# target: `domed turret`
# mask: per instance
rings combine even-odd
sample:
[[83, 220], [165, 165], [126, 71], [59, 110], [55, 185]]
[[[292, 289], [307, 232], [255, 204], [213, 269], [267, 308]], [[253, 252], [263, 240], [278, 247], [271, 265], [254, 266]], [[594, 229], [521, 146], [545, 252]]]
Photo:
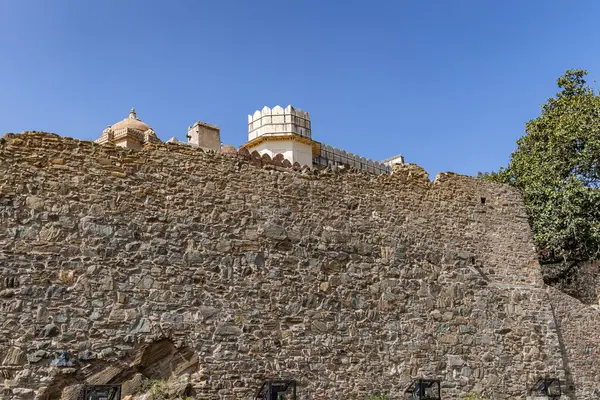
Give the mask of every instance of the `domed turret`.
[[133, 107], [130, 112], [128, 117], [112, 125], [113, 130], [129, 128], [138, 130], [144, 132], [152, 128], [137, 118], [136, 113]]
[[139, 149], [146, 143], [160, 142], [153, 129], [148, 125], [139, 119], [138, 119], [135, 111], [132, 107], [128, 117], [106, 128], [100, 137], [96, 142], [101, 143], [111, 142], [120, 147], [135, 149]]

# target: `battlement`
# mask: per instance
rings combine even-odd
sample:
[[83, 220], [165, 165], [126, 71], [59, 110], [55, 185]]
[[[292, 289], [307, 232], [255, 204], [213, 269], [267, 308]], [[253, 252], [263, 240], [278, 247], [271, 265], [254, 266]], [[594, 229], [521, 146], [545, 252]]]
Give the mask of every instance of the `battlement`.
[[285, 109], [280, 106], [273, 107], [272, 109], [266, 106], [262, 110], [258, 110], [252, 115], [248, 115], [248, 141], [252, 140], [260, 136], [267, 135], [297, 135], [311, 139], [311, 126], [309, 113], [288, 105]]
[[362, 171], [377, 174], [387, 173], [391, 172], [391, 166], [386, 165], [385, 163], [366, 158], [337, 148], [329, 145], [323, 144], [322, 143], [319, 156], [315, 158], [315, 163], [319, 165], [328, 166], [347, 165], [358, 169]]

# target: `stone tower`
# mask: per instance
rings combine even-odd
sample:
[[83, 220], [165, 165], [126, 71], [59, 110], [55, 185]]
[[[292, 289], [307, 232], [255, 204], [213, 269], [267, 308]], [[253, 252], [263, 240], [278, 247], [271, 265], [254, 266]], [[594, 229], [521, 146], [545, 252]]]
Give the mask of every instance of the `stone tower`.
[[284, 110], [281, 106], [276, 106], [272, 109], [266, 106], [260, 111], [248, 116], [248, 141], [243, 147], [247, 148], [250, 152], [257, 151], [261, 154], [267, 154], [272, 157], [280, 153], [293, 164], [297, 162], [301, 165], [313, 166], [313, 157], [319, 153], [319, 144], [311, 139], [311, 125], [309, 113], [288, 105]]
[[194, 146], [205, 148], [217, 151], [221, 149], [220, 131], [219, 127], [198, 120], [193, 126], [189, 127], [187, 136], [188, 140], [188, 143]]

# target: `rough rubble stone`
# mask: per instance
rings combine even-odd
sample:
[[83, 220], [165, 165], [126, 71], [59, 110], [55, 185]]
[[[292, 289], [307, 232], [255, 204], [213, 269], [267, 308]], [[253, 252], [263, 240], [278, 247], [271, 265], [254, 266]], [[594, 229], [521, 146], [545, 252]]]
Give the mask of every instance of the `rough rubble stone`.
[[[164, 379], [182, 383], [173, 388], [179, 394], [192, 391], [194, 399], [242, 399], [250, 397], [265, 378], [286, 376], [299, 380], [301, 397], [363, 399], [376, 392], [399, 399], [410, 380], [419, 376], [443, 379], [443, 398], [461, 399], [476, 391], [490, 399], [524, 398], [524, 390], [542, 375], [558, 376], [571, 399], [592, 400], [600, 383], [600, 353], [596, 339], [600, 326], [600, 311], [543, 284], [521, 195], [513, 188], [455, 174], [440, 174], [432, 183], [424, 170], [414, 165], [395, 167], [391, 175], [372, 176], [349, 169], [336, 172], [266, 165], [269, 159], [239, 150], [240, 157], [228, 157], [185, 146], [152, 145], [136, 152], [42, 133], [7, 135], [0, 145], [0, 379], [0, 398], [61, 398], [86, 383], [130, 382], [136, 389], [140, 380]], [[73, 367], [49, 366], [58, 350], [68, 353]]]

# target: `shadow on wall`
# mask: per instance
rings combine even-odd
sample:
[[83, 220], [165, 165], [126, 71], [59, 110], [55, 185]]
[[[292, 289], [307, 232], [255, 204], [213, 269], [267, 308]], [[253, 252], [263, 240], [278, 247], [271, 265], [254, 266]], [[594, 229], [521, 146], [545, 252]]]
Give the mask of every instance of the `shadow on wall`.
[[64, 368], [61, 374], [56, 374], [54, 378], [36, 398], [40, 400], [50, 400], [54, 399], [69, 400], [77, 400], [82, 399], [85, 385], [99, 385], [122, 384], [122, 397], [146, 392], [155, 394], [155, 399], [166, 398], [186, 398], [194, 395], [189, 377], [200, 370], [199, 358], [192, 349], [186, 347], [176, 348], [172, 340], [164, 339], [144, 346], [133, 352], [131, 356], [123, 361], [112, 363], [94, 360], [84, 361], [76, 361], [75, 368]]
[[600, 305], [600, 261], [566, 261], [559, 263], [549, 263], [540, 265], [545, 284], [556, 288], [588, 305]]

